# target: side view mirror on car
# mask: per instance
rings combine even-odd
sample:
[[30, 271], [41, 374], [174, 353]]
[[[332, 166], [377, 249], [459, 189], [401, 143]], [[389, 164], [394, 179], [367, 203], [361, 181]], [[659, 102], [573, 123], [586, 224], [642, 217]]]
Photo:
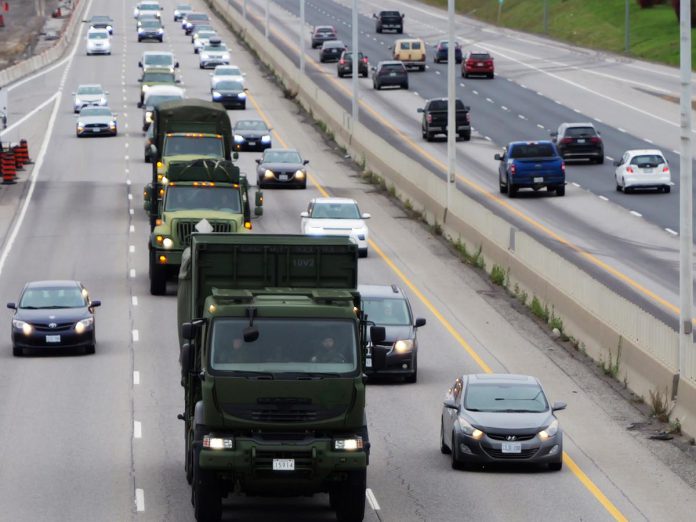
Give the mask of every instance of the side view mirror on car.
[[502, 154], [497, 153], [494, 155], [494, 159], [501, 161], [504, 158], [500, 155]]

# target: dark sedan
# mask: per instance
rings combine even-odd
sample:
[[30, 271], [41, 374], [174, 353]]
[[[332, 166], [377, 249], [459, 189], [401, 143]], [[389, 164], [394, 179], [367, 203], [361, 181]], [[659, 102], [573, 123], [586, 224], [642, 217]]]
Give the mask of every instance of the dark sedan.
[[234, 150], [238, 151], [253, 150], [264, 150], [272, 147], [271, 128], [269, 128], [263, 120], [238, 120], [234, 125], [232, 130], [233, 138]]
[[372, 68], [373, 88], [379, 90], [386, 86], [397, 86], [408, 90], [409, 86], [408, 77], [408, 73], [402, 61], [382, 61]]
[[566, 408], [566, 403], [557, 402], [550, 406], [539, 382], [535, 377], [510, 374], [480, 374], [459, 376], [448, 391], [442, 408], [440, 439], [441, 453], [452, 455], [452, 468], [458, 469], [474, 465], [501, 463], [518, 463], [543, 464], [555, 471], [562, 469], [563, 455], [563, 433], [553, 412]]
[[319, 58], [321, 63], [329, 62], [338, 61], [343, 53], [347, 48], [347, 47], [342, 41], [338, 40], [331, 40], [323, 43], [320, 50]]
[[293, 186], [299, 188], [306, 188], [307, 182], [306, 166], [310, 160], [303, 160], [299, 153], [295, 150], [289, 149], [266, 149], [261, 159], [257, 159], [257, 184], [259, 188], [265, 188], [271, 186]]
[[91, 301], [85, 287], [78, 281], [66, 280], [29, 282], [24, 287], [18, 304], [8, 302], [7, 307], [15, 311], [12, 321], [11, 336], [14, 356], [22, 356], [26, 350], [54, 350], [58, 348], [70, 348], [80, 349], [87, 353], [95, 353], [95, 327], [94, 308], [101, 305], [100, 301]]
[[362, 299], [362, 308], [366, 315], [368, 320], [378, 326], [385, 328], [385, 339], [375, 344], [369, 343], [365, 372], [369, 375], [380, 375], [403, 376], [407, 382], [417, 382], [417, 360], [418, 350], [417, 329], [426, 324], [426, 320], [422, 318], [414, 319], [409, 301], [401, 289], [395, 285], [359, 285], [359, 292]]
[[[433, 59], [435, 63], [447, 62], [449, 54], [448, 44], [449, 44], [448, 40], [442, 40], [437, 43]], [[460, 44], [456, 43], [455, 46], [455, 64], [461, 64], [463, 56], [462, 51]]]
[[[352, 60], [354, 53], [346, 49], [340, 56], [337, 66], [337, 71], [338, 77], [352, 76], [353, 70], [353, 60]], [[358, 52], [358, 74], [363, 77], [368, 77], [368, 58], [362, 52]]]
[[239, 108], [244, 110], [246, 107], [247, 91], [242, 82], [229, 80], [225, 80], [217, 83], [212, 93], [212, 101], [220, 103], [227, 109]]

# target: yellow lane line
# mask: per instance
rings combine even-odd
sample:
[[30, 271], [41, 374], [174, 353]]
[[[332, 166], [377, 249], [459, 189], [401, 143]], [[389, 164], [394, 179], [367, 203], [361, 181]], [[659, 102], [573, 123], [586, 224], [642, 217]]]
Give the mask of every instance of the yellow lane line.
[[[481, 357], [431, 302], [407, 277], [371, 238], [368, 242], [370, 246], [420, 300], [445, 328], [481, 369], [485, 374], [494, 372]], [[627, 518], [622, 513], [564, 450], [563, 459], [565, 464], [582, 484], [596, 499], [617, 522], [627, 522]], [[542, 225], [505, 202], [487, 192], [483, 188], [468, 180], [460, 178], [470, 185], [508, 208], [533, 225], [537, 226], [562, 243], [585, 255], [591, 260], [597, 258], [573, 245]], [[260, 116], [270, 128], [270, 121], [253, 97], [248, 96]], [[442, 164], [389, 124], [386, 125], [406, 139], [416, 148], [420, 150], [434, 162]], [[314, 178], [310, 177], [312, 183], [325, 198], [331, 195]], [[274, 129], [273, 133], [284, 148], [288, 148], [281, 136]], [[598, 263], [614, 274], [614, 269], [597, 259]], [[308, 63], [321, 70], [314, 61], [309, 60]], [[367, 109], [372, 110], [369, 106], [365, 105]], [[645, 288], [645, 292], [652, 293]], [[343, 89], [343, 85], [337, 84]], [[375, 114], [381, 120], [381, 116]], [[275, 33], [275, 29], [270, 29]]]

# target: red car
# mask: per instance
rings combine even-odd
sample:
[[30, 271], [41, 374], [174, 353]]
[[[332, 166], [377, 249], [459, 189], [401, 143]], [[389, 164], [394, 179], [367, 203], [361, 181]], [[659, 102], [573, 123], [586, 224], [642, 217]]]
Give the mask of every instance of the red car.
[[462, 63], [461, 74], [462, 78], [467, 78], [471, 75], [483, 75], [489, 78], [494, 78], [494, 59], [489, 53], [477, 51], [468, 51]]

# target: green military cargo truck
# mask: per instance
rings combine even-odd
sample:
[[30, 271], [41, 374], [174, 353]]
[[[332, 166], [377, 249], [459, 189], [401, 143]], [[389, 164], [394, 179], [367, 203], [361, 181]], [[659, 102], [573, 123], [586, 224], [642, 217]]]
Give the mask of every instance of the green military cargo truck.
[[[269, 235], [229, 235], [193, 234], [190, 248], [185, 251], [179, 276], [178, 319], [180, 326], [182, 381], [185, 391], [185, 411], [186, 472], [192, 491], [197, 521], [220, 521], [222, 498], [233, 492], [269, 496], [310, 495], [326, 491], [339, 521], [360, 521], [364, 518], [366, 479], [369, 450], [363, 374], [366, 350], [367, 328], [357, 289], [358, 249], [349, 238]], [[384, 328], [371, 327], [372, 340], [384, 338]]]
[[[158, 206], [157, 219], [148, 244], [150, 289], [152, 295], [165, 294], [167, 278], [178, 274], [182, 252], [190, 243], [192, 233], [197, 231], [231, 233], [248, 232], [252, 228], [247, 178], [240, 174], [239, 168], [230, 161], [222, 160], [199, 159], [192, 161], [172, 161], [169, 165], [167, 176], [161, 180], [163, 194]], [[260, 214], [259, 201], [255, 213]]]

